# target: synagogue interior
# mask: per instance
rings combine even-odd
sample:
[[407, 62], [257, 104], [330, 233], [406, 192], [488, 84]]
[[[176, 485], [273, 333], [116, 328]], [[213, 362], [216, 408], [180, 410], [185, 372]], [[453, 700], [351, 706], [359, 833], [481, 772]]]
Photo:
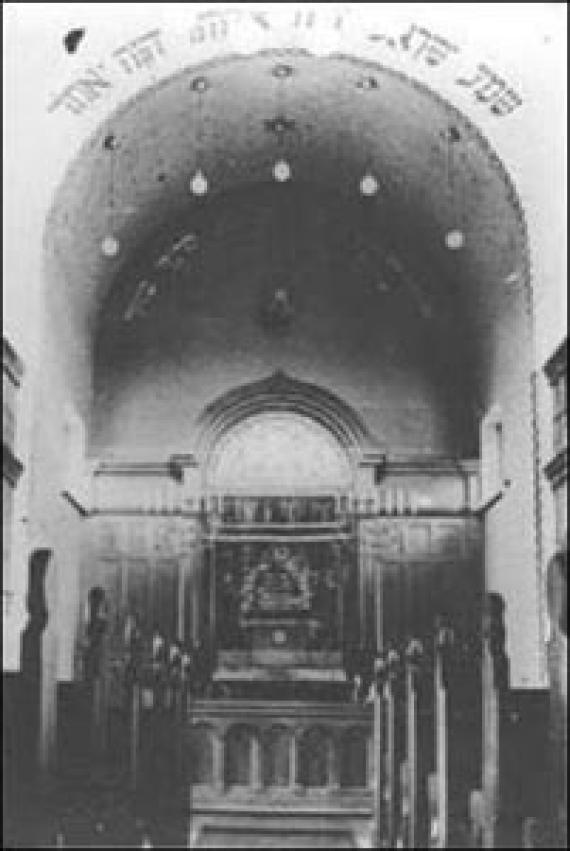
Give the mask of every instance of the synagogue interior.
[[500, 4], [485, 4], [481, 15], [447, 4], [139, 4], [5, 4], [5, 21], [3, 427], [3, 847], [567, 847], [567, 482], [564, 179], [565, 167], [565, 5], [527, 3], [518, 21]]

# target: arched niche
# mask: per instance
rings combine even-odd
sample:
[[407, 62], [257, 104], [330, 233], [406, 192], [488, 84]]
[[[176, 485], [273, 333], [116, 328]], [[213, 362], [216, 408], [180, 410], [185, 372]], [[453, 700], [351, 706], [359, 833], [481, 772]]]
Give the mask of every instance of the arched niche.
[[189, 770], [192, 783], [198, 785], [211, 785], [213, 781], [213, 742], [215, 733], [210, 725], [201, 723], [193, 727], [191, 738], [191, 759]]
[[269, 494], [324, 493], [350, 490], [354, 478], [349, 458], [325, 429], [308, 418], [288, 411], [257, 414], [237, 425], [216, 446], [207, 469], [207, 491], [218, 493], [264, 495]]
[[375, 441], [356, 413], [342, 400], [325, 389], [294, 379], [282, 372], [276, 372], [267, 379], [234, 389], [209, 405], [200, 418], [200, 433], [198, 455], [203, 465], [203, 484], [205, 492], [241, 494], [282, 494], [348, 492], [353, 486], [358, 462], [365, 451], [375, 446]]
[[252, 781], [252, 754], [254, 731], [248, 726], [244, 724], [235, 724], [227, 731], [225, 739], [224, 766], [224, 784], [226, 788], [250, 786]]
[[280, 725], [275, 725], [266, 731], [263, 740], [263, 786], [268, 787], [286, 787], [289, 783], [290, 761], [290, 742], [291, 734], [287, 727]]
[[323, 788], [327, 786], [329, 781], [329, 755], [332, 741], [330, 732], [326, 728], [315, 726], [306, 730], [301, 737], [299, 743], [299, 763], [298, 768], [299, 776], [298, 781], [303, 787], [312, 788]]
[[357, 727], [352, 727], [344, 732], [341, 739], [341, 750], [340, 783], [342, 788], [362, 788], [367, 786], [367, 737], [365, 731]]

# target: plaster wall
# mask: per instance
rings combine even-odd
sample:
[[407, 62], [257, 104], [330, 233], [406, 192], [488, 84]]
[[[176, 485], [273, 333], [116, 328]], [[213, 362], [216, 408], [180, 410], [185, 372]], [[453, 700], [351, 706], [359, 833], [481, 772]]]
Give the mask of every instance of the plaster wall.
[[15, 565], [21, 578], [24, 594], [29, 554], [37, 547], [46, 548], [52, 552], [47, 572], [45, 589], [48, 619], [42, 642], [42, 674], [40, 720], [40, 758], [42, 767], [50, 768], [55, 752], [56, 716], [56, 683], [72, 680], [79, 593], [79, 569], [82, 550], [83, 514], [79, 507], [63, 495], [65, 491], [75, 492], [68, 475], [72, 465], [76, 472], [84, 458], [75, 456], [75, 443], [71, 439], [69, 430], [71, 410], [78, 417], [84, 417], [89, 396], [90, 377], [84, 344], [84, 332], [78, 327], [68, 309], [64, 286], [51, 288], [45, 302], [42, 326], [42, 380], [36, 385], [35, 410], [27, 472], [29, 480], [24, 528], [25, 538]]
[[511, 290], [497, 287], [479, 299], [477, 310], [481, 346], [480, 357], [481, 401], [483, 415], [495, 407], [499, 410], [503, 433], [502, 450], [502, 495], [485, 514], [484, 541], [486, 580], [488, 590], [500, 593], [505, 599], [506, 647], [511, 665], [511, 681], [514, 688], [546, 683], [546, 666], [545, 647], [541, 637], [544, 633], [544, 599], [542, 579], [544, 538], [541, 509], [533, 467], [536, 462], [537, 423], [533, 413], [533, 322], [529, 305]]
[[[462, 352], [459, 332], [423, 320], [406, 289], [379, 292], [376, 264], [364, 261], [360, 249], [351, 245], [351, 209], [332, 205], [331, 199], [310, 187], [295, 190], [291, 222], [274, 221], [281, 187], [266, 186], [244, 193], [244, 197], [219, 199], [203, 227], [198, 227], [200, 246], [182, 271], [139, 318], [126, 323], [121, 315], [125, 299], [118, 297], [109, 306], [97, 339], [90, 453], [95, 457], [147, 457], [163, 460], [169, 452], [194, 451], [198, 417], [204, 407], [228, 389], [265, 377], [276, 369], [331, 390], [353, 406], [391, 457], [428, 454], [469, 457], [477, 452], [477, 431], [468, 415], [472, 405], [468, 353]], [[259, 316], [280, 285], [290, 293], [293, 312], [290, 328], [283, 332], [267, 330]], [[136, 289], [136, 281], [126, 281], [127, 295]]]

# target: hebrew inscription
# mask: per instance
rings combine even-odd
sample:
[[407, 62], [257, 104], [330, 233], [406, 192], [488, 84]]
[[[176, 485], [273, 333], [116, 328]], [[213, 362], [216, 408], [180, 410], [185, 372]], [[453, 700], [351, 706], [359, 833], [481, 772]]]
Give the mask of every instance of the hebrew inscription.
[[[314, 34], [317, 38], [337, 35], [350, 22], [352, 35], [376, 46], [383, 61], [391, 55], [400, 56], [412, 67], [423, 66], [427, 72], [460, 60], [461, 48], [442, 35], [413, 22], [402, 32], [368, 31], [350, 9], [336, 10], [319, 7], [313, 9], [304, 7], [288, 9], [213, 9], [196, 14], [189, 25], [185, 38], [188, 49], [188, 61], [192, 61], [192, 50], [211, 46], [215, 51], [234, 37], [247, 38], [248, 33], [266, 34], [269, 40], [274, 34], [285, 33], [293, 42], [297, 36], [304, 41], [304, 34]], [[123, 76], [131, 77], [159, 68], [172, 51], [168, 49], [166, 36], [160, 28], [144, 32], [114, 49], [107, 60], [87, 68], [50, 100], [47, 108], [48, 114], [63, 110], [74, 115], [80, 115], [97, 104], [106, 93], [114, 88]], [[497, 118], [508, 116], [523, 104], [522, 97], [509, 82], [487, 64], [479, 63], [474, 70], [453, 70], [453, 84], [472, 93], [474, 100]]]

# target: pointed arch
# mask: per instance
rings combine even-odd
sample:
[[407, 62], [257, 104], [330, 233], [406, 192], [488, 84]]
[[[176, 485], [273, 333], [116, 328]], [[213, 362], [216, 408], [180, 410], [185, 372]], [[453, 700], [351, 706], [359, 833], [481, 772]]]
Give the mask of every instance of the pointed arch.
[[378, 443], [354, 409], [333, 393], [319, 386], [293, 378], [279, 369], [267, 378], [237, 387], [219, 397], [204, 409], [199, 419], [198, 455], [201, 461], [207, 461], [214, 447], [226, 433], [244, 419], [263, 413], [284, 411], [309, 418], [326, 428], [346, 451], [352, 455], [361, 455], [367, 451], [380, 449]]

